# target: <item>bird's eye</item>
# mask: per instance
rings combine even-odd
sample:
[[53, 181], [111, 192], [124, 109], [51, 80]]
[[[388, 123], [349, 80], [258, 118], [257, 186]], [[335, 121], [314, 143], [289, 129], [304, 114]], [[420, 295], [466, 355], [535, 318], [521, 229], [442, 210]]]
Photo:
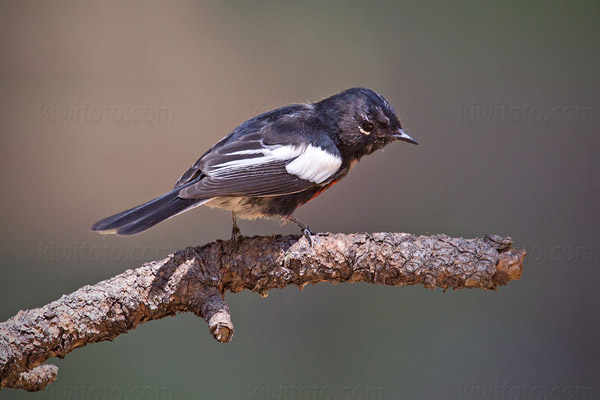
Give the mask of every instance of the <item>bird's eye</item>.
[[369, 121], [363, 121], [363, 122], [360, 129], [361, 133], [366, 134], [366, 135], [370, 134], [374, 127], [373, 123], [372, 123]]

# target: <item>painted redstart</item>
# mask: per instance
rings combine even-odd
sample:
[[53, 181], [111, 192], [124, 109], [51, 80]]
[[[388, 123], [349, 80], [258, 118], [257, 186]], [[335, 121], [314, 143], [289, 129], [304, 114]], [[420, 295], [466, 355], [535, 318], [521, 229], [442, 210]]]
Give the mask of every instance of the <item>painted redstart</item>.
[[315, 197], [344, 177], [361, 158], [396, 140], [417, 144], [417, 142], [403, 131], [395, 110], [381, 95], [367, 88], [352, 88], [315, 103], [289, 105], [257, 116], [241, 124], [201, 156], [178, 180], [173, 190], [148, 202], [99, 221], [90, 228], [94, 231], [130, 235], [142, 232], [164, 220], [201, 205], [220, 208], [232, 211], [233, 224], [232, 239], [237, 240], [242, 237], [235, 218], [252, 219], [262, 217], [279, 217], [285, 222], [292, 221], [297, 224], [310, 242], [311, 229], [291, 215], [297, 208]]

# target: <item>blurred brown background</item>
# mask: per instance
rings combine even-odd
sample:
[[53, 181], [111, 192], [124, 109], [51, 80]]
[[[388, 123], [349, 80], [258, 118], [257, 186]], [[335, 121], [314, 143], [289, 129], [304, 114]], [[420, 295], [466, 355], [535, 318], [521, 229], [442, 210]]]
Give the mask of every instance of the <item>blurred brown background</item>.
[[[147, 324], [111, 342], [81, 348], [60, 361], [59, 380], [40, 394], [1, 390], [0, 399], [41, 398], [215, 399], [248, 398], [361, 399], [596, 398], [600, 397], [599, 226], [600, 28], [598, 2], [330, 2], [129, 2], [3, 1], [0, 17], [1, 236], [0, 321], [20, 310], [40, 306], [65, 294], [181, 248], [230, 236], [230, 214], [202, 207], [135, 237], [106, 237], [87, 231], [94, 221], [164, 193], [199, 155], [241, 122], [257, 114], [289, 103], [318, 100], [355, 85], [378, 90], [396, 107], [407, 131], [421, 143], [419, 147], [398, 143], [363, 160], [350, 176], [296, 214], [317, 232], [398, 231], [472, 237], [490, 233], [509, 235], [529, 251], [522, 279], [495, 292], [426, 290], [421, 287], [397, 288], [356, 285], [322, 285], [273, 291], [266, 300], [253, 293], [228, 294], [237, 335], [229, 345], [215, 343], [202, 320], [186, 314]], [[244, 234], [295, 233], [297, 228], [270, 221], [240, 222]]]

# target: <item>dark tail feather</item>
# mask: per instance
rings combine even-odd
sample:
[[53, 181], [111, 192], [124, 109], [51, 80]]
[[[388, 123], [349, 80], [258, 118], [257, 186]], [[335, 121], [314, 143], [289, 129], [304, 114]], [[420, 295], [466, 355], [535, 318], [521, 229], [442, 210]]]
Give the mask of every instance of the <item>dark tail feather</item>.
[[178, 187], [172, 191], [143, 204], [101, 220], [95, 223], [91, 228], [92, 231], [98, 231], [102, 233], [114, 233], [122, 235], [132, 235], [144, 231], [161, 222], [182, 212], [200, 205], [208, 200], [188, 199], [178, 198], [178, 194], [183, 187]]

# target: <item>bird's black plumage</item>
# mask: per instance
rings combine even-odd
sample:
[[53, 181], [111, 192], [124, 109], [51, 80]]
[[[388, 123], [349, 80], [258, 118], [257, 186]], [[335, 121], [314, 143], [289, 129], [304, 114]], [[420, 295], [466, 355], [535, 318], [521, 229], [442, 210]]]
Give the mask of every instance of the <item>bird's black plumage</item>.
[[91, 230], [127, 235], [141, 232], [166, 219], [202, 204], [230, 210], [234, 213], [234, 232], [237, 228], [235, 218], [280, 217], [290, 219], [306, 228], [291, 216], [295, 209], [308, 201], [344, 177], [361, 158], [395, 140], [401, 140], [416, 144], [412, 138], [402, 131], [400, 122], [393, 107], [379, 94], [367, 88], [352, 88], [316, 103], [290, 105], [262, 114], [243, 123], [202, 155], [178, 180], [173, 190], [146, 203], [102, 220], [92, 226]]

